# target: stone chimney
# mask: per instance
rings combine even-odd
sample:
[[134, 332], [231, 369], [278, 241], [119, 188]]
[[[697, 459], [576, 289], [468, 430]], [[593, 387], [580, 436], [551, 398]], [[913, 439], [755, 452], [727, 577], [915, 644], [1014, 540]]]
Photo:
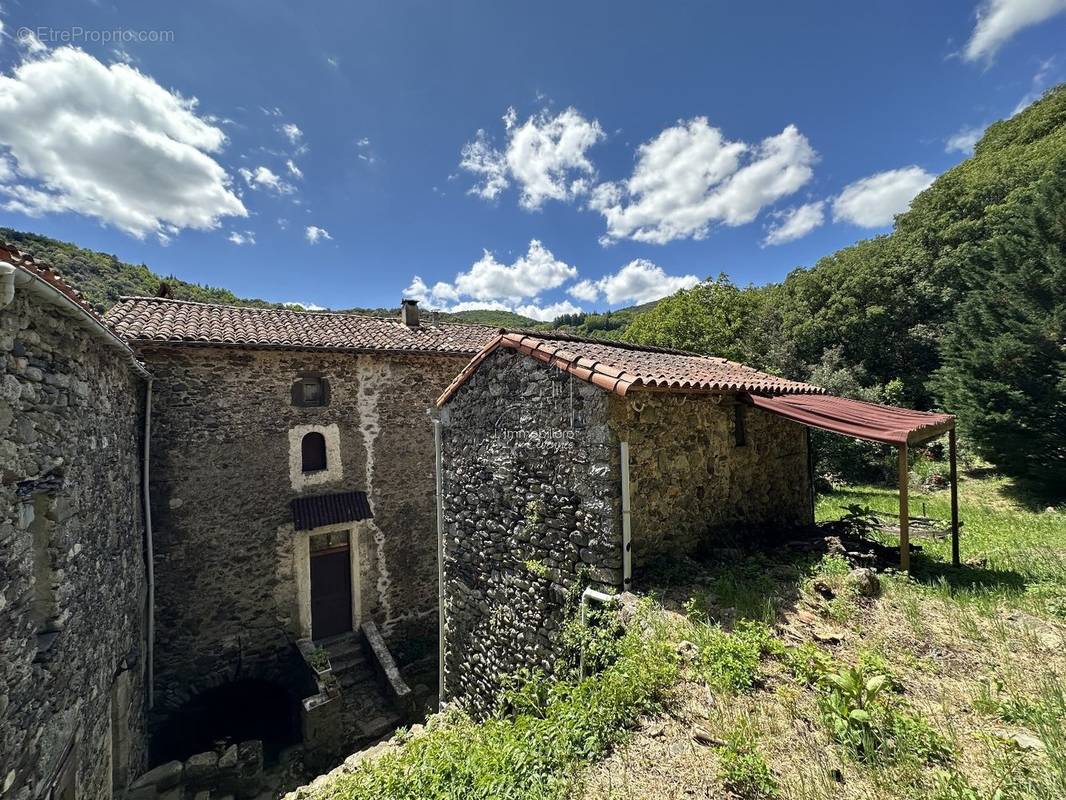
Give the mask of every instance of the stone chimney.
[[420, 325], [419, 316], [418, 301], [414, 299], [402, 299], [400, 313], [400, 319], [406, 326], [414, 328]]

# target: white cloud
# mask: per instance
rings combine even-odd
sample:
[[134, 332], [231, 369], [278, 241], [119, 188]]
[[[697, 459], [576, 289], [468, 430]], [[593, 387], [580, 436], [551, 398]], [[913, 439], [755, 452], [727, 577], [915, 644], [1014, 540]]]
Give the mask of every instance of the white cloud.
[[600, 295], [600, 289], [596, 282], [588, 279], [584, 279], [569, 287], [566, 292], [576, 299], [588, 302], [592, 302], [598, 299]]
[[873, 228], [891, 225], [895, 216], [908, 208], [914, 197], [930, 185], [936, 177], [917, 166], [911, 166], [879, 173], [851, 183], [834, 199], [832, 208], [834, 221], [846, 221], [862, 227]]
[[317, 226], [311, 225], [305, 228], [305, 237], [309, 243], [313, 245], [322, 240], [332, 240], [332, 235], [325, 229]]
[[670, 276], [661, 267], [645, 259], [636, 259], [623, 266], [616, 273], [605, 276], [597, 281], [583, 280], [570, 287], [567, 292], [578, 299], [592, 302], [602, 295], [611, 306], [622, 302], [643, 303], [673, 294], [679, 290], [693, 287], [700, 282], [695, 275], [677, 276]]
[[479, 181], [469, 192], [486, 199], [494, 199], [514, 182], [521, 191], [520, 204], [528, 210], [538, 209], [547, 200], [568, 201], [586, 192], [589, 187], [588, 179], [596, 173], [585, 153], [605, 136], [597, 120], [588, 120], [572, 107], [554, 116], [546, 110], [540, 111], [519, 125], [516, 111], [511, 107], [504, 117], [507, 142], [503, 150], [497, 150], [484, 130], [478, 130], [474, 140], [462, 147], [460, 167], [479, 176]]
[[227, 239], [232, 243], [239, 246], [246, 245], [254, 245], [256, 241], [254, 233], [251, 231], [237, 232], [239, 231], [233, 231], [228, 235]]
[[945, 145], [945, 152], [959, 152], [967, 155], [972, 154], [975, 146], [982, 136], [984, 132], [984, 126], [964, 126], [946, 140]]
[[265, 166], [260, 166], [253, 170], [246, 168], [240, 168], [238, 172], [248, 185], [254, 189], [267, 189], [279, 194], [290, 194], [295, 191], [295, 187], [285, 181], [281, 177]]
[[774, 220], [763, 242], [763, 246], [781, 245], [801, 238], [823, 224], [824, 220], [824, 201], [817, 201], [773, 213]]
[[303, 174], [299, 167], [294, 163], [292, 159], [288, 159], [286, 162], [287, 169], [292, 176], [298, 179], [303, 179]]
[[577, 313], [582, 310], [567, 300], [547, 305], [537, 302], [538, 296], [544, 292], [558, 287], [577, 276], [576, 268], [558, 259], [537, 240], [532, 240], [525, 255], [518, 257], [510, 264], [503, 264], [489, 251], [484, 251], [482, 257], [467, 270], [458, 274], [452, 282], [437, 281], [431, 288], [420, 276], [415, 276], [403, 295], [418, 300], [430, 310], [455, 311], [478, 309], [510, 310], [539, 320], [552, 319], [562, 313]]
[[0, 75], [0, 145], [6, 146], [15, 164], [20, 183], [8, 182], [0, 187], [5, 209], [35, 215], [50, 212], [70, 212], [91, 216], [139, 238], [152, 233], [164, 240], [183, 228], [206, 229], [218, 227], [221, 216], [248, 216], [245, 208], [231, 187], [228, 174], [210, 155], [221, 150], [226, 141], [225, 133], [196, 114], [196, 100], [173, 93], [129, 65], [118, 63], [107, 66], [79, 49], [61, 48], [18, 66], [11, 75]]
[[661, 244], [680, 238], [705, 238], [714, 222], [735, 226], [752, 222], [763, 208], [798, 190], [811, 179], [817, 155], [806, 138], [793, 124], [755, 146], [726, 140], [719, 129], [711, 127], [704, 116], [668, 128], [638, 148], [637, 166], [626, 182], [597, 185], [590, 198], [589, 207], [602, 213], [608, 225], [604, 242], [625, 238]]
[[573, 314], [582, 313], [583, 309], [568, 301], [562, 301], [545, 306], [540, 306], [536, 304], [527, 304], [514, 307], [514, 313], [543, 322], [550, 321], [564, 314]]
[[303, 133], [299, 127], [293, 123], [285, 123], [278, 126], [278, 130], [293, 144], [297, 144], [301, 140]]
[[328, 310], [327, 307], [311, 303], [292, 301], [288, 301], [281, 304], [287, 307], [297, 310], [310, 311], [324, 311]]
[[976, 13], [977, 22], [971, 37], [962, 54], [967, 61], [990, 61], [1005, 43], [1023, 29], [1034, 26], [1066, 11], [1066, 0], [983, 0]]

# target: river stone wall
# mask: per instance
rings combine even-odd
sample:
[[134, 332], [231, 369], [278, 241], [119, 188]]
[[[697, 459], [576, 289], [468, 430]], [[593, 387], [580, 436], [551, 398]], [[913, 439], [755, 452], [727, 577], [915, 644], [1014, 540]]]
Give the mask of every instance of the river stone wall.
[[532, 667], [551, 671], [560, 652], [559, 637], [567, 609], [585, 586], [620, 592], [622, 585], [620, 440], [629, 441], [635, 586], [639, 587], [639, 567], [655, 557], [691, 553], [722, 528], [805, 523], [811, 516], [804, 428], [749, 407], [744, 410], [747, 432], [745, 446], [735, 446], [732, 397], [681, 396], [635, 391], [627, 399], [606, 392], [557, 369], [504, 349], [492, 354], [441, 411], [443, 438], [443, 496], [445, 531], [445, 697], [483, 715], [493, 708], [504, 677]]
[[805, 427], [751, 406], [742, 406], [745, 445], [736, 444], [734, 399], [731, 395], [707, 396], [632, 392], [624, 398], [610, 395], [610, 425], [614, 435], [629, 442], [632, 507], [631, 518], [635, 580], [639, 579], [639, 567], [655, 556], [691, 554], [724, 529], [794, 526], [813, 522], [807, 456]]
[[591, 585], [610, 590], [621, 585], [620, 495], [617, 448], [608, 425], [607, 395], [601, 390], [539, 362], [503, 349], [492, 354], [441, 411], [443, 448], [443, 495], [445, 530], [445, 696], [482, 715], [492, 709], [503, 677], [523, 668], [553, 669], [567, 593]]
[[52, 305], [19, 288], [12, 303], [0, 310], [0, 796], [22, 800], [42, 796], [69, 745], [79, 799], [111, 798], [113, 785], [124, 786], [144, 765], [144, 621], [145, 579], [139, 458], [144, 384], [127, 361]]
[[[186, 702], [196, 692], [243, 676], [258, 675], [274, 680], [296, 667], [291, 643], [302, 635], [297, 604], [299, 559], [289, 503], [296, 496], [367, 490], [375, 518], [358, 526], [362, 618], [376, 621], [395, 654], [434, 649], [437, 632], [437, 587], [434, 446], [429, 407], [468, 359], [454, 356], [395, 356], [197, 347], [144, 347], [140, 353], [157, 376], [153, 421], [152, 494], [156, 549], [157, 607], [156, 691], [162, 713]], [[325, 481], [295, 486], [290, 471], [300, 440], [289, 432], [322, 427], [334, 455]], [[292, 403], [292, 384], [304, 373], [317, 373], [329, 382], [329, 404], [323, 407], [301, 407]]]

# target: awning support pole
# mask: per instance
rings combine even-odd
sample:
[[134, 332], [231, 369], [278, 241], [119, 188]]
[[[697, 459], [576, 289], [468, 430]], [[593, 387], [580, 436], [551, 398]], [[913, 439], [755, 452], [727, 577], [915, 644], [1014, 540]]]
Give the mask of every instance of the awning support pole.
[[899, 516], [900, 538], [900, 566], [902, 571], [909, 571], [910, 565], [909, 532], [909, 514], [908, 491], [909, 478], [908, 465], [908, 445], [904, 443], [899, 446], [899, 464], [898, 468], [899, 478]]
[[949, 432], [950, 493], [951, 509], [952, 562], [953, 567], [961, 564], [960, 556], [958, 501], [956, 431], [953, 427]]

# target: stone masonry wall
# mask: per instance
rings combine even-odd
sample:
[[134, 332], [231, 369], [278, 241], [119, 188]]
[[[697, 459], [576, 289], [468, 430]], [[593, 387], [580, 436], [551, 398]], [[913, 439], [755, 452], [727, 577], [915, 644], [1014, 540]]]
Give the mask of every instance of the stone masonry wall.
[[111, 798], [112, 784], [123, 785], [144, 766], [143, 669], [145, 579], [140, 471], [140, 446], [144, 383], [116, 351], [98, 341], [55, 307], [20, 289], [11, 304], [0, 310], [0, 796], [22, 800], [42, 795], [72, 740], [79, 799]]
[[528, 358], [501, 349], [492, 355], [441, 411], [443, 430], [443, 494], [445, 529], [445, 699], [463, 703], [479, 715], [493, 708], [502, 677], [524, 668], [552, 669], [568, 590], [590, 585], [617, 590], [621, 585], [620, 486], [618, 479], [618, 449], [609, 429], [607, 397], [602, 390]]
[[[300, 636], [294, 539], [289, 502], [295, 496], [367, 490], [375, 518], [359, 525], [361, 604], [364, 618], [375, 620], [394, 649], [417, 638], [432, 649], [437, 627], [436, 517], [433, 432], [428, 408], [468, 359], [454, 356], [394, 356], [217, 348], [144, 348], [142, 355], [157, 376], [153, 430], [152, 493], [156, 545], [157, 609], [156, 675], [162, 711], [180, 705], [199, 690], [244, 676], [282, 678], [291, 667], [292, 641]], [[290, 471], [305, 426], [322, 428], [341, 465], [332, 458], [324, 481], [294, 487]], [[329, 382], [329, 405], [324, 407], [297, 407], [291, 403], [291, 385], [304, 372], [318, 373]]]
[[717, 529], [730, 527], [787, 526], [812, 522], [804, 426], [749, 406], [743, 408], [746, 445], [736, 446], [733, 398], [634, 392], [622, 398], [612, 394], [610, 404], [611, 429], [630, 443], [631, 517], [635, 569], [654, 556], [692, 553]]

